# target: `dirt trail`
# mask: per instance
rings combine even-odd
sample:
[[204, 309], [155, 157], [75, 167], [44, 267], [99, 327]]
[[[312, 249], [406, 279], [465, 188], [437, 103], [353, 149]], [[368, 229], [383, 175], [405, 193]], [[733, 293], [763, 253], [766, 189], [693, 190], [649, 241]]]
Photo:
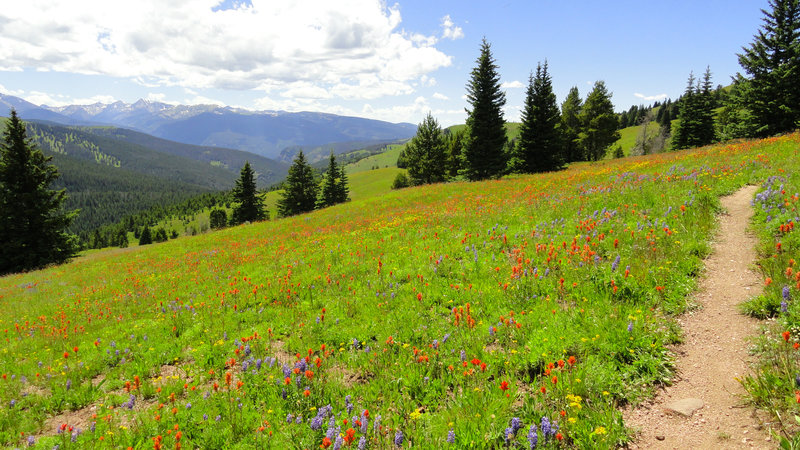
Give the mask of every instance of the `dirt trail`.
[[[775, 442], [762, 427], [750, 408], [744, 406], [741, 395], [745, 392], [735, 378], [741, 377], [748, 372], [748, 358], [746, 338], [758, 332], [758, 322], [739, 313], [736, 305], [761, 292], [761, 279], [750, 267], [755, 260], [756, 238], [745, 231], [753, 212], [749, 203], [758, 189], [754, 186], [748, 186], [721, 200], [727, 212], [720, 217], [720, 229], [713, 246], [713, 252], [705, 262], [706, 272], [695, 300], [702, 308], [680, 317], [679, 321], [685, 333], [685, 343], [676, 348], [678, 375], [674, 384], [660, 393], [653, 403], [623, 412], [626, 424], [641, 433], [631, 449], [669, 449], [776, 448]], [[703, 406], [688, 417], [665, 411], [677, 401], [690, 398], [702, 400]]]

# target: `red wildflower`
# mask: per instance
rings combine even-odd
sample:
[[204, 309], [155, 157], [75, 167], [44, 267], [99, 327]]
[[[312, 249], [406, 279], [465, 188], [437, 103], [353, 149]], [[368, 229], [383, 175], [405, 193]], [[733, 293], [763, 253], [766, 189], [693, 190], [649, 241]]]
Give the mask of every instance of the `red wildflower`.
[[506, 381], [502, 381], [500, 385], [500, 389], [503, 391], [505, 391], [509, 389], [508, 382]]
[[789, 342], [789, 340], [791, 336], [791, 332], [790, 331], [786, 331], [782, 333], [782, 338], [783, 336], [784, 341]]
[[320, 446], [320, 448], [327, 449], [332, 443], [330, 439], [326, 437], [324, 437]]

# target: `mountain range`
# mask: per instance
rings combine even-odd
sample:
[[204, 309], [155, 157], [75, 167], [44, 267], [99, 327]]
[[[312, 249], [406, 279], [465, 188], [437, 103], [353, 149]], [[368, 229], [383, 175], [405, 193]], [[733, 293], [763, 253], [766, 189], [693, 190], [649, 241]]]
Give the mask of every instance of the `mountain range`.
[[33, 104], [17, 97], [0, 94], [0, 104], [4, 109], [14, 107], [23, 120], [43, 120], [65, 125], [110, 125], [139, 131], [161, 138], [182, 143], [210, 147], [220, 147], [241, 150], [274, 159], [289, 161], [300, 148], [316, 148], [328, 146], [337, 153], [344, 152], [373, 144], [408, 139], [416, 133], [416, 125], [404, 123], [398, 124], [369, 119], [313, 112], [256, 111], [213, 105], [174, 105], [144, 100], [130, 104], [119, 101], [111, 104], [73, 105], [55, 107]]

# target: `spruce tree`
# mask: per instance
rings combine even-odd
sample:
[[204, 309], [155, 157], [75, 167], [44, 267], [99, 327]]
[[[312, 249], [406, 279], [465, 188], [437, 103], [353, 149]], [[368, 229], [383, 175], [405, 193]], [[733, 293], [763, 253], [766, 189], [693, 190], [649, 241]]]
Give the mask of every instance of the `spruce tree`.
[[707, 145], [716, 141], [717, 137], [714, 116], [714, 110], [716, 106], [716, 93], [712, 90], [713, 86], [711, 79], [711, 74], [710, 67], [706, 68], [699, 90], [700, 97], [698, 101], [699, 113], [698, 112], [699, 128], [697, 131], [698, 135], [698, 146]]
[[444, 181], [446, 174], [446, 166], [447, 162], [446, 145], [440, 125], [429, 112], [424, 120], [419, 124], [416, 134], [407, 145], [405, 151], [408, 174], [412, 185], [429, 184]]
[[608, 147], [619, 139], [617, 128], [618, 122], [614, 113], [611, 97], [603, 81], [597, 81], [592, 90], [587, 96], [586, 100], [581, 110], [581, 130], [578, 141], [586, 158], [590, 161], [596, 161], [604, 157]]
[[224, 209], [215, 208], [210, 211], [209, 218], [209, 222], [210, 228], [215, 229], [219, 229], [223, 228], [227, 226], [228, 222], [227, 212]]
[[490, 44], [483, 38], [480, 55], [477, 61], [477, 66], [471, 71], [471, 78], [467, 86], [467, 99], [472, 109], [468, 111], [467, 126], [468, 132], [462, 151], [462, 173], [469, 180], [479, 180], [502, 176], [507, 164], [507, 156], [504, 150], [506, 143], [505, 123], [502, 110], [506, 100], [505, 95], [500, 86], [500, 77], [497, 71], [498, 67], [491, 54]]
[[716, 134], [713, 111], [714, 107], [713, 93], [711, 89], [710, 69], [707, 69], [701, 85], [699, 80], [695, 81], [694, 73], [690, 73], [685, 93], [680, 100], [678, 122], [673, 133], [672, 144], [672, 149], [680, 149], [697, 147], [710, 144], [716, 140]]
[[757, 136], [767, 136], [792, 130], [800, 125], [800, 0], [769, 0], [770, 11], [762, 9], [764, 15], [762, 25], [749, 47], [743, 48], [744, 52], [738, 55], [739, 62], [747, 75], [738, 74], [735, 80], [736, 85], [748, 84], [747, 88], [740, 90], [739, 94], [745, 96], [743, 103], [750, 113], [743, 115], [743, 119], [752, 120], [752, 125], [741, 125], [742, 129], [751, 130]]
[[563, 147], [563, 151], [565, 162], [572, 162], [579, 161], [584, 159], [578, 141], [581, 128], [580, 116], [582, 107], [582, 102], [577, 87], [572, 87], [561, 107], [561, 128]]
[[552, 81], [548, 71], [548, 66], [546, 60], [544, 64], [537, 65], [536, 75], [530, 74], [524, 107], [522, 113], [519, 139], [516, 143], [510, 166], [514, 172], [523, 173], [529, 173], [559, 170], [563, 167], [563, 150], [560, 132], [560, 114], [555, 95], [552, 88]]
[[319, 198], [317, 202], [317, 208], [323, 208], [331, 206], [337, 203], [337, 195], [339, 172], [339, 168], [336, 162], [334, 153], [331, 151], [329, 159], [329, 165], [325, 175], [325, 180], [322, 186]]
[[18, 117], [16, 111], [12, 109], [0, 144], [0, 275], [35, 269], [54, 263], [63, 263], [75, 255], [78, 249], [78, 238], [67, 231], [78, 211], [64, 212], [62, 206], [66, 196], [65, 190], [54, 191], [49, 188], [58, 177], [57, 168], [51, 164], [52, 157], [45, 156], [27, 137], [25, 124]]
[[268, 218], [265, 211], [262, 199], [258, 193], [255, 180], [255, 174], [247, 160], [240, 172], [240, 177], [236, 182], [233, 192], [233, 200], [239, 204], [234, 205], [231, 218], [231, 223], [235, 225], [263, 220]]
[[338, 176], [336, 186], [335, 184], [334, 197], [336, 204], [346, 202], [350, 200], [349, 193], [349, 182], [345, 168], [344, 164], [338, 164], [337, 172]]
[[145, 225], [141, 233], [140, 234], [139, 241], [139, 245], [145, 245], [152, 244], [153, 240], [153, 238], [149, 226]]
[[314, 177], [313, 170], [306, 160], [302, 151], [300, 151], [289, 169], [287, 178], [284, 183], [285, 187], [278, 202], [278, 212], [281, 217], [285, 217], [306, 212], [311, 211], [315, 208], [317, 197], [318, 185]]

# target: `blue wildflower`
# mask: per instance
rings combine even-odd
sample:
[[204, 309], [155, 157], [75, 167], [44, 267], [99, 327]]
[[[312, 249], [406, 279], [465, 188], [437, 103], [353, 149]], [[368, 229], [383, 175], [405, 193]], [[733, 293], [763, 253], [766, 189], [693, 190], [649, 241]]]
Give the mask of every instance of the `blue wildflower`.
[[394, 440], [394, 444], [399, 447], [403, 447], [402, 446], [404, 440], [404, 436], [402, 432], [403, 431], [398, 430], [395, 435]]
[[453, 429], [452, 429], [448, 431], [448, 432], [446, 440], [448, 443], [453, 444], [455, 443], [455, 434]]

